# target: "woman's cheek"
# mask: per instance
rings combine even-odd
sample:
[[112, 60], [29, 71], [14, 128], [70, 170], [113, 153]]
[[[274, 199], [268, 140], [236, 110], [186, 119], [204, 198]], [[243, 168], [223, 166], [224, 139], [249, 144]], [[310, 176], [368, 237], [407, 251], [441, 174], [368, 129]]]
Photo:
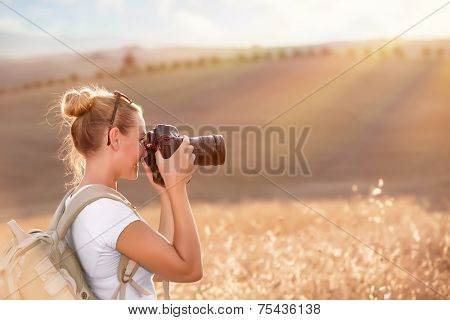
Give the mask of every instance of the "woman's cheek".
[[125, 153], [126, 157], [128, 157], [131, 161], [131, 157], [135, 154], [135, 148], [134, 144], [133, 144], [130, 142], [128, 142], [125, 147]]
[[134, 167], [135, 165], [139, 160], [140, 151], [139, 146], [134, 145], [136, 144], [131, 144], [133, 145], [130, 145], [127, 151], [127, 156], [129, 157], [130, 165]]

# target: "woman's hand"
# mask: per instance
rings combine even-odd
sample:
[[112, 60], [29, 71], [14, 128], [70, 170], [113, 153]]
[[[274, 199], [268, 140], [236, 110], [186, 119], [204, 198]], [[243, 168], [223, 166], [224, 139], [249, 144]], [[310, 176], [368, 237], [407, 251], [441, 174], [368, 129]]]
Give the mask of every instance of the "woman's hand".
[[[157, 165], [166, 185], [167, 202], [161, 197], [161, 216], [159, 232], [157, 232], [141, 221], [137, 221], [126, 227], [117, 240], [116, 249], [146, 269], [151, 270], [158, 275], [156, 279], [165, 279], [176, 282], [194, 282], [202, 279], [203, 271], [200, 242], [197, 229], [190, 205], [186, 189], [186, 185], [194, 171], [194, 160], [193, 147], [189, 143], [188, 137], [184, 136], [181, 145], [169, 159], [163, 159], [159, 150], [156, 154]], [[163, 188], [154, 184], [151, 169], [145, 168], [150, 184], [158, 190], [164, 190]]]
[[159, 150], [156, 153], [156, 162], [161, 175], [164, 180], [167, 190], [175, 186], [175, 185], [184, 186], [189, 182], [194, 172], [194, 166], [195, 154], [193, 154], [194, 147], [189, 142], [189, 138], [184, 135], [183, 140], [177, 150], [173, 153], [169, 159], [164, 159]]
[[164, 159], [159, 150], [155, 153], [158, 169], [166, 185], [166, 189], [153, 181], [153, 175], [149, 166], [144, 163], [143, 166], [150, 184], [160, 195], [165, 193], [166, 190], [176, 185], [182, 186], [187, 184], [191, 178], [194, 171], [194, 166], [195, 154], [193, 154], [194, 147], [189, 144], [189, 139], [187, 136], [183, 136], [183, 140], [177, 150], [173, 153], [169, 159]]
[[142, 164], [148, 180], [150, 184], [157, 193], [161, 196], [165, 195], [166, 193], [166, 189], [162, 186], [154, 182], [153, 178], [153, 174], [151, 169], [142, 159]]

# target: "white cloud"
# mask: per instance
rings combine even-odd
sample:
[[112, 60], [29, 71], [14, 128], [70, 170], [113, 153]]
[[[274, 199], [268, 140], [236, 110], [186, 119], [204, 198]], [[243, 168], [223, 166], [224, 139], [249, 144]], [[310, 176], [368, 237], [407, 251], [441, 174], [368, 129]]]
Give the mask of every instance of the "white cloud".
[[173, 1], [171, 0], [162, 0], [157, 2], [158, 7], [157, 10], [158, 15], [163, 19], [167, 18], [172, 10], [173, 8]]
[[112, 10], [116, 12], [120, 12], [124, 10], [126, 8], [126, 4], [125, 0], [95, 0], [96, 5], [97, 9], [102, 10]]
[[186, 41], [200, 42], [204, 43], [206, 41], [213, 41], [217, 39], [221, 34], [220, 30], [214, 25], [210, 19], [197, 13], [184, 11], [178, 11], [173, 14], [173, 21], [180, 32], [179, 34], [183, 39], [179, 40]]
[[[372, 1], [350, 0], [306, 0], [302, 1], [288, 0], [221, 0], [222, 4], [230, 11], [235, 12], [236, 17], [243, 17], [247, 19], [234, 19], [240, 22], [241, 32], [234, 38], [247, 42], [266, 44], [296, 43], [377, 38], [386, 38], [393, 37], [412, 25], [443, 4], [442, 0], [430, 0], [425, 2], [418, 0], [386, 0]], [[447, 21], [450, 5], [405, 34], [406, 38], [423, 37], [450, 37], [450, 25]]]
[[23, 34], [32, 32], [29, 29], [25, 24], [22, 18], [17, 17], [0, 17], [0, 29], [2, 32], [15, 33], [21, 33]]
[[[376, 38], [392, 38], [443, 4], [442, 0], [377, 0], [225, 0], [192, 0], [176, 1], [172, 0], [134, 1], [128, 3], [123, 0], [98, 0], [78, 2], [78, 0], [43, 0], [16, 6], [18, 10], [50, 32], [61, 37], [75, 37], [86, 40], [93, 37], [109, 39], [118, 38], [145, 46], [184, 45], [209, 46], [293, 45], [344, 40], [364, 40]], [[404, 38], [450, 38], [450, 26], [448, 22], [450, 5], [405, 34]], [[0, 17], [0, 30], [3, 32], [45, 35], [26, 21], [7, 10]], [[111, 44], [106, 46], [116, 46], [118, 42], [111, 40]]]

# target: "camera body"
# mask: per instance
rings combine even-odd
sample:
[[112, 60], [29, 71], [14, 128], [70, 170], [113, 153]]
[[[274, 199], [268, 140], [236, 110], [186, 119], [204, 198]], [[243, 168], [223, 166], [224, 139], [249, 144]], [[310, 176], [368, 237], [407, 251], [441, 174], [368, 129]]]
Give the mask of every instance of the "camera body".
[[[144, 160], [150, 168], [153, 174], [153, 178], [154, 182], [164, 187], [166, 186], [157, 166], [155, 152], [160, 149], [161, 154], [164, 159], [168, 159], [178, 148], [182, 142], [183, 138], [176, 127], [164, 124], [157, 124], [151, 131], [147, 132], [143, 144], [147, 152], [147, 156]], [[194, 146], [195, 159], [194, 164], [203, 166], [214, 165], [221, 165], [224, 163], [226, 153], [224, 139], [222, 135], [208, 135], [206, 136], [190, 137], [190, 144]]]

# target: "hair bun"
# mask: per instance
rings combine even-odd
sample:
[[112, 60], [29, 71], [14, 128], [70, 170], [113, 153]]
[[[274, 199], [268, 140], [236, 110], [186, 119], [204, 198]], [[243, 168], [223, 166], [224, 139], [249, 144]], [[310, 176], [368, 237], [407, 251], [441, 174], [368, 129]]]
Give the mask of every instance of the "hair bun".
[[61, 109], [64, 114], [68, 116], [75, 117], [79, 117], [89, 111], [93, 105], [93, 94], [89, 88], [83, 88], [81, 89], [71, 89], [67, 91], [64, 95], [62, 99], [61, 105]]

